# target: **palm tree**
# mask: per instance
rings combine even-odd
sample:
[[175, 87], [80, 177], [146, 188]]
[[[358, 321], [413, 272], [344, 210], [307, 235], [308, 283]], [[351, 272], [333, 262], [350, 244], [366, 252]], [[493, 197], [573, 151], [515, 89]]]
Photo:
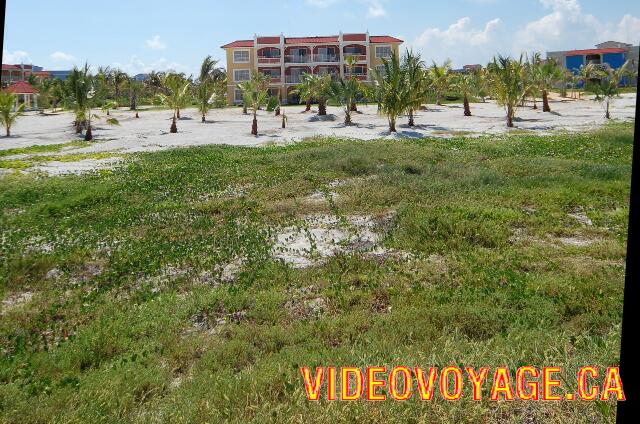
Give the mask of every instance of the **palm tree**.
[[517, 60], [499, 55], [498, 58], [494, 57], [493, 61], [487, 66], [493, 95], [497, 103], [505, 108], [506, 115], [507, 127], [514, 127], [513, 121], [517, 106], [528, 91], [528, 86], [526, 80], [525, 69], [522, 56]]
[[241, 82], [238, 86], [242, 91], [243, 95], [243, 103], [252, 110], [253, 117], [251, 134], [256, 136], [258, 135], [257, 112], [260, 108], [268, 105], [270, 98], [268, 91], [268, 85], [270, 81], [270, 76], [257, 72], [253, 72], [251, 76], [250, 80]]
[[209, 54], [203, 61], [201, 65], [200, 72], [196, 88], [196, 96], [198, 104], [198, 110], [202, 115], [202, 123], [206, 122], [206, 115], [211, 108], [212, 105], [211, 100], [214, 94], [215, 84], [215, 79], [218, 71], [216, 67], [218, 61], [212, 59], [212, 58]]
[[[352, 71], [355, 64], [356, 64], [356, 60], [355, 56], [350, 55], [348, 56], [347, 56], [345, 60], [347, 68], [347, 78], [350, 79], [354, 79], [356, 82], [356, 84], [359, 84], [359, 80], [352, 75]], [[350, 111], [355, 112], [357, 112], [357, 107], [356, 98], [354, 97], [350, 106]]]
[[163, 85], [168, 94], [160, 93], [158, 95], [163, 104], [164, 104], [173, 110], [172, 124], [170, 128], [170, 133], [177, 133], [176, 118], [177, 116], [179, 119], [179, 109], [183, 104], [190, 87], [190, 82], [185, 80], [182, 76], [174, 73], [168, 73], [163, 80]]
[[542, 93], [543, 107], [543, 112], [551, 112], [548, 99], [548, 94], [550, 90], [562, 77], [562, 71], [555, 60], [556, 59], [550, 58], [540, 65], [539, 72], [539, 79], [537, 80], [538, 86]]
[[384, 59], [384, 73], [378, 73], [375, 69], [373, 72], [374, 82], [378, 87], [380, 98], [381, 111], [387, 116], [390, 132], [397, 132], [395, 125], [397, 119], [407, 107], [407, 87], [406, 83], [405, 72], [402, 68], [397, 54], [394, 52], [389, 60]]
[[469, 101], [469, 96], [473, 94], [477, 88], [477, 79], [474, 73], [464, 73], [460, 74], [453, 79], [453, 85], [463, 96], [464, 116], [471, 116]]
[[69, 90], [69, 102], [73, 109], [75, 116], [75, 123], [76, 133], [78, 134], [82, 133], [83, 128], [87, 125], [87, 112], [89, 105], [89, 93], [92, 87], [92, 77], [89, 72], [89, 67], [86, 63], [82, 69], [74, 68], [65, 82], [68, 84]]
[[434, 60], [428, 71], [431, 82], [431, 86], [436, 95], [436, 105], [442, 105], [441, 101], [444, 94], [450, 87], [451, 73], [451, 60], [446, 60], [442, 66], [438, 66]]
[[355, 100], [360, 91], [359, 82], [356, 78], [347, 77], [347, 78], [336, 81], [331, 81], [326, 95], [331, 100], [341, 105], [345, 112], [344, 125], [351, 125], [351, 112], [354, 112], [352, 107]]
[[531, 97], [533, 102], [533, 108], [534, 110], [538, 109], [537, 105], [536, 98], [540, 84], [541, 74], [542, 58], [541, 53], [537, 52], [533, 52], [531, 56], [527, 56], [526, 61], [525, 68], [526, 72], [526, 76], [529, 88], [527, 95]]
[[144, 93], [145, 89], [144, 82], [138, 81], [131, 79], [129, 82], [130, 109], [135, 111], [135, 118], [139, 118], [138, 107]]
[[306, 106], [305, 111], [306, 112], [310, 111], [313, 98], [313, 88], [314, 78], [313, 74], [305, 73], [301, 75], [301, 82], [296, 86], [292, 92], [293, 94], [297, 94], [301, 100], [305, 102]]
[[119, 69], [113, 69], [111, 79], [113, 83], [114, 87], [114, 99], [117, 105], [116, 108], [119, 106], [119, 102], [120, 90], [124, 83], [129, 80], [129, 76], [124, 72]]
[[326, 94], [331, 84], [332, 80], [330, 75], [326, 74], [322, 75], [311, 75], [311, 91], [312, 97], [316, 99], [318, 103], [318, 115], [322, 116], [326, 115], [326, 104], [327, 96]]
[[411, 51], [407, 50], [405, 54], [402, 67], [404, 68], [406, 83], [406, 95], [408, 122], [408, 126], [415, 126], [414, 117], [415, 113], [426, 101], [428, 97], [428, 89], [429, 85], [426, 77], [426, 73], [424, 67], [424, 63], [421, 59], [419, 54], [415, 54]]
[[6, 137], [10, 137], [10, 131], [11, 127], [24, 112], [25, 105], [21, 104], [15, 109], [16, 98], [16, 94], [0, 91], [0, 123], [6, 128]]
[[619, 96], [619, 92], [618, 85], [614, 79], [603, 78], [599, 82], [595, 83], [590, 83], [589, 90], [595, 94], [594, 101], [598, 101], [604, 104], [605, 108], [605, 118], [610, 120], [610, 106], [614, 99]]

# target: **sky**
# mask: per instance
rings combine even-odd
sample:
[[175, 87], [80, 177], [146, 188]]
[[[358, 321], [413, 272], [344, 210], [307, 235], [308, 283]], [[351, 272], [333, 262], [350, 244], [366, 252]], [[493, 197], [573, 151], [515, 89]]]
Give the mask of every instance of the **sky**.
[[343, 32], [368, 32], [373, 35], [391, 35], [404, 40], [403, 46], [418, 51], [427, 62], [451, 59], [455, 67], [478, 63], [485, 64], [497, 53], [515, 55], [524, 52], [590, 48], [601, 41], [614, 40], [638, 44], [640, 37], [640, 2], [627, 0], [452, 0], [445, 1], [385, 0], [245, 0], [241, 2], [194, 0], [111, 0], [107, 2], [27, 0], [7, 0], [4, 32], [3, 63], [32, 63], [50, 70], [64, 70], [87, 62], [94, 68], [98, 66], [118, 67], [131, 74], [168, 70], [196, 74], [204, 57], [210, 54], [224, 66], [224, 52], [219, 46], [238, 39], [252, 39], [254, 34], [295, 36], [334, 35]]

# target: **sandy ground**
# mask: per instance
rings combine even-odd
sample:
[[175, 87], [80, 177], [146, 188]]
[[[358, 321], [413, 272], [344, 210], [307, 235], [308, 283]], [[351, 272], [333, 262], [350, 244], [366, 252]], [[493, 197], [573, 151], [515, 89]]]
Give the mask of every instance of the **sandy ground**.
[[[121, 126], [110, 126], [100, 120], [94, 123], [94, 135], [96, 142], [90, 146], [81, 148], [67, 148], [55, 154], [130, 153], [212, 144], [224, 144], [244, 146], [257, 146], [290, 142], [318, 135], [366, 139], [436, 136], [447, 137], [459, 134], [477, 135], [507, 132], [503, 109], [492, 102], [471, 104], [473, 117], [464, 117], [461, 104], [439, 106], [429, 105], [428, 110], [417, 113], [415, 127], [407, 127], [405, 116], [398, 119], [397, 134], [389, 134], [386, 117], [376, 114], [376, 106], [359, 106], [359, 112], [352, 115], [353, 126], [343, 126], [344, 111], [337, 107], [328, 107], [328, 116], [320, 120], [313, 107], [311, 113], [302, 113], [304, 106], [291, 106], [283, 108], [288, 115], [287, 129], [281, 129], [281, 118], [265, 111], [258, 113], [259, 137], [250, 136], [251, 115], [243, 115], [240, 108], [213, 109], [207, 117], [208, 123], [202, 123], [196, 109], [183, 110], [177, 134], [169, 134], [171, 112], [166, 110], [141, 111], [139, 120], [127, 109], [112, 111], [111, 115], [120, 121]], [[587, 98], [579, 100], [555, 99], [551, 102], [552, 114], [526, 107], [520, 108], [517, 113], [516, 129], [546, 133], [558, 130], [582, 131], [605, 123], [603, 105]], [[72, 129], [73, 114], [67, 112], [43, 115], [28, 114], [19, 120], [12, 130], [13, 136], [0, 140], [0, 150], [38, 145], [58, 144], [80, 139]], [[83, 171], [112, 166], [115, 161], [86, 158], [81, 162], [44, 162], [31, 169], [54, 174]], [[635, 118], [635, 94], [624, 94], [612, 104], [612, 118], [626, 120]], [[2, 159], [22, 159], [25, 155], [13, 155]]]

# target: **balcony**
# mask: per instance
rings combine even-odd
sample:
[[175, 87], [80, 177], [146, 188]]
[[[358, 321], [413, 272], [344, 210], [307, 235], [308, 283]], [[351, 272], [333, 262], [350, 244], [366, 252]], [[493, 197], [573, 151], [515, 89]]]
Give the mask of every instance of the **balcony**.
[[292, 83], [297, 84], [301, 83], [301, 76], [303, 75], [286, 75], [285, 78], [285, 83]]
[[348, 57], [353, 57], [356, 62], [363, 62], [367, 60], [366, 55], [367, 54], [351, 53], [346, 53], [344, 54], [345, 58], [345, 63]]
[[285, 63], [310, 63], [311, 61], [311, 55], [285, 55]]
[[340, 59], [339, 55], [333, 54], [315, 54], [314, 57], [314, 62], [327, 63], [336, 63], [340, 61]]
[[281, 62], [281, 58], [279, 57], [274, 57], [258, 56], [258, 63], [261, 64], [280, 64]]

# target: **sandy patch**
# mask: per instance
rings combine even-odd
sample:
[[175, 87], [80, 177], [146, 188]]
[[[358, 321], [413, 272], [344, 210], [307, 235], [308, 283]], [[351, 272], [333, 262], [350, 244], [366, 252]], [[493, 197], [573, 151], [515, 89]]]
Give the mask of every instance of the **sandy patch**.
[[97, 170], [106, 169], [113, 169], [123, 159], [119, 158], [105, 158], [103, 159], [85, 159], [77, 161], [51, 161], [38, 164], [25, 170], [29, 172], [34, 172], [45, 173], [51, 176], [73, 174], [80, 174]]
[[31, 291], [26, 291], [24, 292], [18, 293], [11, 295], [4, 299], [1, 303], [2, 307], [0, 310], [0, 315], [3, 315], [10, 311], [14, 310], [26, 304], [31, 301], [34, 295]]

